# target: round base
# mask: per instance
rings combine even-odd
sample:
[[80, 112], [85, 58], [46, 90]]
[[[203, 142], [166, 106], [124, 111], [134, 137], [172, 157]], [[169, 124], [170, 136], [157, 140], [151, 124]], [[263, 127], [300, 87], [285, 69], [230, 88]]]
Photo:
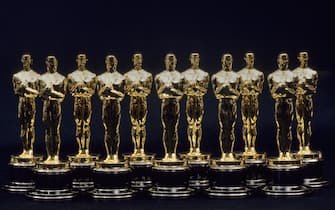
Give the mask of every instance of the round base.
[[112, 189], [103, 189], [97, 188], [93, 190], [90, 193], [93, 199], [123, 199], [130, 198], [133, 196], [133, 192], [129, 189], [128, 188]]
[[317, 189], [329, 186], [329, 182], [326, 180], [324, 180], [320, 178], [305, 178], [303, 184], [308, 187], [313, 189]]
[[32, 170], [35, 166], [37, 161], [41, 160], [42, 158], [38, 156], [39, 157], [27, 158], [23, 158], [19, 156], [11, 156], [11, 159], [8, 165], [9, 167], [9, 175], [10, 179], [8, 184], [4, 185], [4, 189], [10, 192], [17, 193], [23, 193], [33, 189], [35, 187], [33, 179], [33, 174]]
[[42, 189], [37, 189], [27, 193], [27, 196], [33, 199], [40, 200], [64, 200], [71, 199], [75, 197], [76, 193], [70, 190], [71, 189], [56, 190], [50, 189], [46, 189], [40, 190]]
[[70, 162], [70, 166], [72, 170], [72, 188], [79, 191], [84, 191], [91, 190], [94, 188], [94, 184], [92, 176], [92, 168], [94, 167], [95, 163], [96, 162], [77, 162], [73, 161], [75, 162]]
[[152, 187], [152, 178], [151, 180], [152, 173], [153, 161], [151, 158], [150, 160], [136, 161], [137, 160], [129, 162], [129, 168], [130, 166], [132, 172], [131, 175], [131, 188], [135, 190], [140, 192], [145, 191]]
[[33, 169], [34, 175], [35, 185], [36, 189], [27, 193], [28, 197], [39, 200], [61, 200], [74, 198], [73, 197], [77, 194], [71, 190], [71, 170], [67, 162], [59, 162], [56, 164], [42, 162], [37, 164], [37, 167]]
[[218, 198], [238, 198], [245, 197], [249, 196], [250, 192], [251, 191], [247, 188], [242, 186], [240, 187], [221, 187], [213, 186], [206, 190], [208, 196]]
[[305, 158], [301, 161], [304, 165], [304, 180], [303, 184], [308, 187], [313, 189], [317, 189], [325, 187], [329, 185], [328, 181], [323, 177], [323, 161], [322, 156], [320, 152], [314, 152], [308, 156], [306, 155], [302, 157]]
[[268, 166], [267, 166], [269, 174], [269, 178], [270, 178], [268, 186], [264, 187], [262, 190], [266, 195], [275, 196], [301, 196], [309, 193], [311, 191], [307, 187], [303, 186], [303, 182], [304, 176], [303, 178], [304, 169], [299, 158], [294, 158], [290, 160], [284, 160], [277, 158], [273, 158], [268, 160]]
[[224, 161], [226, 160], [212, 160], [212, 163], [210, 167], [209, 173], [210, 183], [210, 188], [206, 190], [207, 195], [211, 197], [225, 198], [244, 197], [249, 196], [249, 189], [246, 187], [244, 182], [246, 173], [246, 169], [241, 160], [235, 159], [237, 160]]
[[209, 166], [209, 161], [207, 160], [190, 160], [188, 161], [189, 171], [189, 187], [190, 187], [196, 190], [200, 190], [208, 188], [209, 184], [208, 174]]
[[133, 192], [129, 189], [130, 181], [130, 175], [131, 169], [128, 167], [126, 162], [110, 163], [101, 162], [97, 162], [95, 168], [93, 168], [93, 178], [95, 185], [95, 189], [90, 192], [91, 196], [96, 199], [118, 199], [129, 198], [133, 196]]
[[35, 185], [34, 182], [10, 182], [10, 183], [3, 186], [4, 189], [10, 192], [17, 193], [24, 193], [33, 189], [34, 189]]
[[246, 168], [246, 186], [252, 189], [259, 189], [265, 186], [267, 182], [266, 177], [267, 177], [266, 172], [266, 155], [264, 154], [257, 154], [259, 155], [252, 157], [255, 159], [245, 159], [244, 161]]
[[181, 198], [190, 197], [192, 190], [188, 188], [189, 172], [188, 168], [185, 163], [185, 161], [179, 160], [174, 161], [170, 161], [158, 160], [160, 161], [155, 161], [155, 165], [152, 169], [153, 179], [153, 187], [148, 191], [152, 197], [169, 198]]
[[55, 190], [40, 190], [36, 189], [27, 193], [27, 196], [30, 198], [38, 200], [66, 200], [71, 199], [75, 197], [76, 193], [70, 190], [71, 189]]
[[192, 195], [192, 190], [186, 187], [158, 187], [156, 186], [150, 189], [149, 188], [149, 192], [152, 197], [161, 198], [186, 198]]
[[244, 181], [245, 179], [246, 168], [245, 167], [240, 160], [232, 161], [212, 160], [212, 163], [210, 167], [209, 174], [211, 188], [216, 189], [230, 187], [244, 187], [245, 185]]
[[311, 192], [307, 187], [303, 186], [267, 186], [263, 188], [263, 192], [267, 195], [272, 196], [302, 196], [307, 194]]

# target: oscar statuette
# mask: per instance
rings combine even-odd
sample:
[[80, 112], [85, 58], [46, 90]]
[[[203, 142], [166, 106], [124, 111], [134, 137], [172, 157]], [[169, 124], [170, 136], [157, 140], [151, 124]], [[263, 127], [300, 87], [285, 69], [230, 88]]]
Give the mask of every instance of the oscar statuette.
[[204, 102], [203, 97], [207, 92], [209, 80], [209, 74], [201, 69], [199, 68], [200, 58], [199, 53], [191, 53], [189, 58], [191, 65], [191, 67], [183, 72], [182, 74], [184, 78], [184, 90], [187, 97], [186, 102], [186, 112], [187, 120], [188, 124], [187, 133], [190, 149], [187, 154], [182, 154], [181, 157], [186, 160], [189, 168], [189, 187], [190, 187], [196, 190], [200, 190], [208, 188], [209, 185], [208, 174], [210, 155], [208, 154], [203, 154], [200, 149], [202, 137], [202, 122], [204, 111]]
[[134, 147], [133, 153], [131, 154], [124, 155], [124, 158], [129, 161], [129, 165], [132, 171], [131, 187], [140, 193], [145, 192], [152, 186], [151, 173], [152, 167], [153, 165], [154, 155], [146, 154], [144, 149], [146, 140], [146, 122], [148, 110], [147, 105], [147, 98], [151, 91], [153, 80], [152, 74], [142, 68], [143, 57], [141, 53], [137, 53], [133, 55], [132, 61], [134, 66], [132, 70], [128, 71], [125, 75], [125, 87], [127, 95], [129, 95], [130, 99], [129, 112], [131, 124], [131, 136]]
[[55, 56], [49, 56], [46, 58], [47, 72], [40, 76], [38, 83], [39, 89], [39, 93], [43, 102], [43, 119], [42, 119], [45, 129], [45, 145], [47, 154], [47, 158], [43, 162], [38, 162], [34, 170], [35, 190], [29, 191], [26, 196], [39, 200], [60, 200], [73, 198], [75, 195], [71, 188], [71, 169], [69, 166], [68, 162], [63, 162], [59, 160], [59, 155], [61, 140], [60, 131], [61, 119], [62, 117], [61, 104], [64, 99], [66, 91], [66, 78], [57, 72], [58, 63]]
[[319, 151], [314, 151], [310, 149], [310, 145], [312, 133], [311, 123], [313, 115], [313, 96], [316, 92], [318, 79], [318, 72], [312, 69], [308, 65], [308, 52], [299, 52], [298, 59], [301, 65], [292, 72], [298, 77], [297, 91], [296, 92], [295, 110], [297, 122], [297, 137], [299, 144], [299, 150], [296, 154], [301, 157], [303, 164], [305, 165], [304, 170], [304, 185], [313, 189], [321, 188], [328, 185], [328, 181], [324, 179], [323, 174], [323, 162], [322, 153]]
[[163, 159], [155, 161], [153, 169], [153, 185], [150, 191], [151, 196], [161, 198], [181, 198], [190, 197], [192, 190], [188, 188], [188, 182], [189, 178], [188, 173], [188, 169], [186, 161], [178, 159], [176, 152], [178, 141], [178, 127], [180, 115], [180, 100], [184, 94], [183, 88], [184, 82], [183, 75], [175, 69], [176, 67], [177, 60], [174, 54], [166, 54], [165, 61], [166, 69], [160, 73], [155, 77], [155, 84], [158, 96], [161, 100], [161, 119], [163, 127], [163, 134], [162, 138], [165, 154]]
[[18, 118], [20, 125], [20, 136], [22, 141], [23, 149], [22, 153], [16, 156], [12, 155], [9, 164], [9, 173], [10, 179], [8, 184], [3, 187], [10, 192], [25, 192], [33, 189], [34, 187], [32, 169], [34, 168], [37, 161], [41, 160], [41, 157], [35, 156], [33, 150], [35, 139], [35, 122], [36, 104], [35, 100], [39, 94], [38, 89], [38, 80], [40, 75], [31, 68], [32, 60], [31, 56], [28, 53], [21, 56], [21, 61], [23, 65], [23, 69], [17, 73], [13, 75], [13, 81], [14, 93], [19, 97], [18, 108]]
[[90, 146], [91, 133], [90, 128], [91, 117], [92, 113], [91, 98], [94, 95], [96, 87], [95, 74], [91, 72], [86, 68], [86, 64], [88, 60], [85, 54], [79, 54], [76, 60], [78, 68], [67, 76], [68, 82], [68, 87], [69, 91], [73, 97], [74, 101], [74, 110], [73, 115], [75, 120], [76, 128], [76, 139], [78, 146], [78, 153], [75, 155], [67, 156], [70, 162], [70, 166], [73, 170], [73, 179], [72, 184], [74, 189], [82, 191], [86, 191], [92, 189], [94, 185], [92, 178], [91, 170], [98, 159], [98, 157], [90, 154], [89, 148]]
[[93, 178], [95, 187], [93, 191], [90, 192], [91, 196], [96, 199], [123, 199], [132, 197], [133, 193], [130, 189], [131, 170], [129, 167], [127, 162], [119, 160], [119, 154], [120, 135], [119, 131], [121, 115], [121, 101], [123, 100], [125, 93], [125, 77], [117, 71], [117, 66], [118, 62], [116, 57], [113, 55], [108, 55], [105, 60], [107, 71], [97, 77], [97, 91], [102, 104], [102, 119], [105, 131], [104, 134], [104, 142], [106, 150], [106, 158], [100, 162], [96, 162], [95, 166], [93, 169]]
[[300, 157], [291, 153], [292, 135], [292, 127], [294, 104], [293, 104], [296, 91], [296, 87], [298, 82], [298, 78], [288, 67], [289, 59], [286, 53], [279, 54], [277, 59], [278, 69], [268, 76], [268, 82], [272, 98], [275, 100], [275, 120], [277, 128], [276, 139], [279, 153], [278, 157], [270, 158], [268, 160], [267, 166], [269, 174], [269, 181], [268, 186], [264, 187], [263, 190], [266, 195], [277, 196], [300, 196], [310, 192], [307, 188], [303, 186], [303, 166]]
[[206, 191], [210, 197], [226, 198], [239, 197], [244, 197], [249, 195], [249, 191], [246, 187], [244, 182], [246, 173], [246, 168], [243, 159], [237, 158], [233, 151], [235, 140], [235, 127], [237, 116], [237, 100], [240, 94], [239, 90], [241, 77], [240, 75], [232, 71], [232, 67], [233, 59], [231, 54], [224, 54], [221, 59], [222, 65], [222, 69], [211, 77], [212, 83], [214, 93], [218, 101], [218, 115], [220, 128], [219, 139], [221, 152], [222, 154], [220, 159], [215, 159], [211, 160], [210, 170], [209, 172], [210, 186]]
[[264, 78], [264, 74], [260, 71], [254, 68], [254, 62], [255, 58], [254, 54], [249, 52], [250, 53], [246, 53], [244, 59], [247, 65], [241, 70], [238, 73], [241, 77], [240, 93], [241, 97], [241, 110], [243, 126], [242, 130], [242, 134], [244, 145], [244, 151], [241, 155], [244, 160], [246, 168], [246, 185], [250, 188], [255, 189], [259, 189], [266, 185], [266, 153], [258, 153], [256, 150], [257, 128], [257, 120], [259, 113], [259, 108], [258, 95], [262, 93]]

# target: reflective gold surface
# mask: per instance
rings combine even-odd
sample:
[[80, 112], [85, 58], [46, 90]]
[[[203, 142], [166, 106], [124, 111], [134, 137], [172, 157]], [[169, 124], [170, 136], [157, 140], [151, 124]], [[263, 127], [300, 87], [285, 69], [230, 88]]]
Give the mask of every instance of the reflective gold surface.
[[277, 132], [276, 137], [279, 154], [278, 160], [288, 160], [292, 159], [291, 149], [292, 139], [292, 130], [291, 130], [293, 118], [293, 100], [295, 96], [296, 90], [296, 85], [298, 81], [297, 77], [288, 67], [289, 59], [287, 53], [283, 53], [278, 55], [277, 61], [278, 63], [278, 69], [272, 73], [268, 77], [268, 82], [270, 90], [272, 96], [275, 101], [275, 119], [277, 128]]
[[118, 163], [119, 161], [118, 155], [120, 140], [120, 135], [119, 130], [121, 115], [121, 108], [120, 103], [123, 99], [125, 94], [125, 77], [117, 71], [117, 66], [118, 62], [117, 58], [113, 55], [108, 55], [105, 60], [106, 66], [106, 72], [102, 74], [97, 77], [97, 90], [99, 97], [102, 102], [102, 118], [105, 131], [104, 136], [104, 142], [107, 154], [107, 158], [103, 161], [106, 163]]
[[292, 72], [298, 77], [298, 81], [296, 95], [296, 103], [295, 101], [296, 108], [297, 130], [297, 138], [299, 142], [299, 149], [298, 154], [303, 155], [310, 155], [313, 153], [310, 148], [310, 142], [312, 133], [311, 122], [313, 115], [313, 101], [312, 96], [316, 93], [318, 78], [318, 73], [314, 70], [308, 67], [308, 52], [300, 52], [298, 56], [298, 60], [300, 61], [300, 66]]
[[185, 81], [184, 84], [184, 90], [187, 97], [186, 102], [186, 111], [188, 126], [187, 132], [188, 138], [190, 145], [190, 150], [188, 154], [190, 156], [200, 156], [201, 154], [200, 148], [202, 136], [202, 122], [204, 111], [204, 104], [203, 97], [207, 92], [209, 77], [208, 73], [199, 68], [200, 59], [200, 55], [197, 53], [191, 53], [190, 58], [191, 67], [182, 73]]
[[237, 73], [241, 76], [241, 84], [240, 88], [241, 98], [241, 109], [243, 125], [242, 131], [242, 135], [244, 142], [244, 151], [243, 156], [249, 157], [253, 156], [256, 157], [257, 153], [255, 147], [256, 140], [257, 136], [257, 128], [256, 124], [259, 112], [258, 101], [258, 95], [262, 93], [264, 78], [264, 74], [260, 71], [254, 68], [254, 63], [255, 57], [253, 53], [246, 53], [244, 59], [247, 65], [241, 70]]
[[78, 144], [78, 153], [75, 158], [82, 159], [91, 159], [91, 155], [89, 153], [90, 137], [91, 139], [90, 124], [92, 111], [91, 102], [91, 98], [95, 92], [96, 85], [95, 74], [89, 71], [86, 67], [87, 58], [85, 54], [79, 54], [76, 60], [78, 67], [78, 69], [68, 75], [68, 88], [71, 94], [74, 98], [74, 115], [76, 126], [76, 140]]
[[224, 54], [221, 59], [222, 63], [222, 70], [212, 76], [212, 84], [215, 96], [219, 100], [218, 109], [218, 116], [220, 127], [219, 142], [220, 140], [220, 147], [222, 154], [221, 161], [235, 161], [236, 159], [234, 156], [233, 151], [235, 139], [235, 125], [237, 117], [237, 100], [240, 94], [239, 90], [241, 77], [240, 75], [232, 71], [232, 67], [233, 59], [231, 54]]
[[146, 156], [144, 148], [146, 139], [146, 127], [145, 127], [147, 115], [147, 98], [151, 91], [153, 79], [152, 74], [146, 71], [142, 67], [142, 63], [143, 59], [141, 54], [134, 54], [132, 59], [134, 68], [125, 74], [125, 82], [126, 92], [130, 97], [130, 110], [129, 112], [131, 120], [132, 128], [132, 140], [134, 147], [133, 157], [140, 157], [146, 160]]
[[47, 155], [47, 159], [43, 162], [46, 164], [59, 164], [59, 151], [61, 142], [60, 133], [60, 127], [62, 115], [61, 114], [61, 103], [64, 99], [66, 91], [66, 78], [62, 75], [57, 72], [58, 60], [53, 56], [48, 56], [46, 59], [47, 72], [41, 75], [38, 83], [39, 85], [40, 96], [41, 96], [43, 103], [43, 116], [42, 120], [45, 128], [45, 140]]
[[13, 82], [14, 92], [19, 98], [18, 107], [18, 117], [20, 125], [20, 135], [22, 142], [23, 148], [23, 152], [17, 157], [20, 159], [27, 159], [34, 160], [33, 149], [34, 144], [35, 140], [35, 118], [36, 108], [35, 99], [39, 94], [37, 85], [38, 79], [40, 75], [33, 70], [31, 66], [33, 60], [29, 54], [23, 54], [21, 60], [23, 65], [23, 69], [17, 73], [13, 75], [12, 82]]
[[165, 61], [166, 69], [160, 73], [155, 76], [155, 84], [158, 96], [161, 100], [161, 119], [163, 126], [163, 137], [162, 137], [165, 153], [163, 161], [168, 162], [176, 162], [178, 161], [176, 153], [176, 150], [178, 142], [178, 127], [180, 115], [180, 106], [179, 102], [184, 94], [183, 88], [184, 78], [182, 74], [176, 70], [176, 66], [177, 60], [174, 54], [166, 54]]

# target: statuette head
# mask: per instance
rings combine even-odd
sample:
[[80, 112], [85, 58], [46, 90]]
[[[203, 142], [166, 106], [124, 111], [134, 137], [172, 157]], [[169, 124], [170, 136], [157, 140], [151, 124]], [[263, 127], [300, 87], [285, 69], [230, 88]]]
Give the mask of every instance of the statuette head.
[[22, 54], [21, 61], [23, 65], [23, 69], [28, 70], [30, 70], [30, 66], [31, 66], [33, 59], [32, 61], [31, 55], [27, 54], [24, 54], [23, 56]]
[[107, 55], [105, 61], [107, 71], [110, 72], [112, 71], [113, 72], [117, 70], [117, 67], [118, 61], [116, 57], [117, 56], [111, 55]]
[[249, 69], [252, 69], [254, 66], [254, 62], [255, 58], [254, 53], [248, 52], [247, 54], [246, 52], [244, 59], [246, 63], [246, 67]]
[[289, 58], [287, 53], [281, 53], [280, 55], [279, 53], [277, 60], [278, 68], [281, 70], [287, 70], [288, 68]]
[[200, 57], [199, 53], [191, 53], [189, 59], [192, 66], [192, 69], [198, 69], [199, 67], [200, 61]]
[[231, 71], [232, 69], [233, 58], [232, 55], [227, 53], [228, 54], [223, 54], [222, 57], [221, 61], [222, 63], [222, 69], [225, 71]]
[[83, 70], [86, 68], [86, 64], [88, 60], [85, 54], [78, 54], [77, 57], [76, 61], [77, 63], [78, 69]]
[[48, 72], [53, 73], [57, 71], [58, 62], [55, 56], [47, 56], [46, 60], [45, 64], [46, 62], [47, 70]]
[[138, 70], [142, 69], [142, 65], [143, 59], [142, 54], [138, 53], [137, 53], [133, 55], [133, 59], [132, 59], [134, 67], [134, 69]]
[[174, 54], [170, 53], [166, 55], [165, 60], [166, 70], [171, 71], [175, 70], [177, 62], [176, 56]]

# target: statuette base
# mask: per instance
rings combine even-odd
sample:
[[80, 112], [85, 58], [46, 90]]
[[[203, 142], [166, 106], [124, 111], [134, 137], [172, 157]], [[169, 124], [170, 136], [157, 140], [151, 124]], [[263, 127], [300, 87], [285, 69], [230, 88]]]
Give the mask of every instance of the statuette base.
[[33, 199], [40, 200], [60, 200], [71, 199], [76, 196], [76, 192], [71, 190], [71, 170], [68, 163], [64, 162], [60, 162], [56, 164], [52, 164], [46, 163], [41, 162], [40, 164], [39, 162], [34, 170], [33, 168], [35, 184], [35, 189], [27, 193], [27, 196]]
[[4, 189], [10, 192], [17, 193], [24, 193], [33, 189], [34, 189], [35, 185], [33, 179], [33, 174], [32, 170], [35, 166], [38, 161], [42, 160], [42, 157], [38, 156], [31, 158], [26, 158], [18, 156], [11, 156], [11, 158], [9, 164], [9, 175], [10, 179], [8, 184], [4, 185]]
[[95, 167], [92, 169], [95, 188], [90, 192], [91, 197], [95, 199], [124, 199], [133, 197], [133, 192], [130, 188], [131, 169], [128, 166], [127, 162], [108, 163], [104, 162], [96, 162]]
[[271, 196], [301, 196], [310, 193], [310, 191], [307, 187], [303, 186], [303, 166], [300, 159], [295, 156], [288, 160], [277, 158], [268, 159], [267, 169], [269, 173], [269, 181], [268, 185], [262, 189], [265, 194]]
[[222, 160], [212, 160], [211, 163], [209, 172], [210, 186], [206, 191], [208, 196], [212, 197], [223, 198], [233, 198], [244, 197], [249, 196], [250, 190], [246, 186], [244, 181], [246, 174], [246, 168], [243, 164], [243, 160], [236, 159], [228, 161]]
[[192, 195], [193, 190], [188, 187], [189, 173], [188, 168], [185, 161], [178, 160], [172, 161], [158, 160], [160, 161], [155, 161], [152, 171], [153, 179], [153, 187], [149, 189], [149, 192], [152, 197], [161, 198], [184, 198], [188, 197]]

